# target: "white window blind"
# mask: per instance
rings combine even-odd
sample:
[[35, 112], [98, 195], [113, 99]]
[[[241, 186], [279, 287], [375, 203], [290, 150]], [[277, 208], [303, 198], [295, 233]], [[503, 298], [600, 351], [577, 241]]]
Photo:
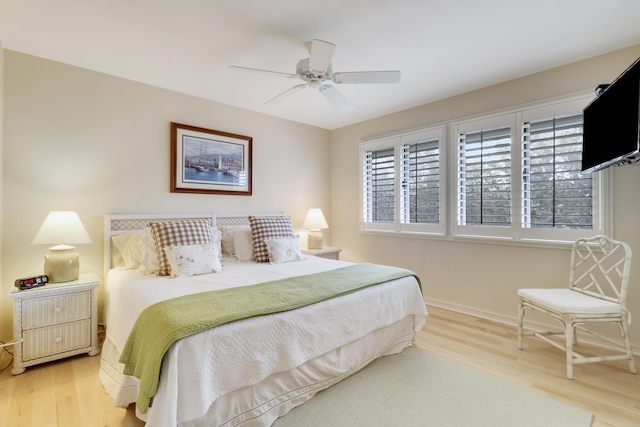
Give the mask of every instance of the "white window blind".
[[522, 143], [522, 227], [530, 228], [593, 229], [593, 190], [592, 175], [581, 174], [581, 159], [583, 128], [583, 118], [581, 113], [572, 115], [527, 122], [523, 123]]
[[389, 148], [366, 150], [363, 156], [364, 165], [363, 218], [365, 222], [372, 222], [393, 223], [395, 219], [394, 215], [395, 207], [395, 162], [394, 147]]
[[458, 225], [463, 226], [473, 225], [490, 226], [511, 226], [511, 128], [507, 126], [493, 129], [464, 132], [458, 135], [458, 153], [457, 176], [458, 183], [457, 214]]
[[403, 175], [402, 184], [401, 222], [407, 224], [438, 224], [440, 220], [440, 160], [439, 139], [432, 140], [402, 145], [402, 171]]

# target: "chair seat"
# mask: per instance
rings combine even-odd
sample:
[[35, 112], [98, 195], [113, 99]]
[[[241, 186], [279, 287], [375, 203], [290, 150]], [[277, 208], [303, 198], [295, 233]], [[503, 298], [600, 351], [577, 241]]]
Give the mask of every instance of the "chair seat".
[[567, 288], [557, 289], [548, 289], [532, 288], [530, 289], [518, 289], [519, 296], [536, 304], [561, 313], [583, 314], [587, 315], [596, 314], [622, 314], [621, 305], [612, 302], [589, 296]]

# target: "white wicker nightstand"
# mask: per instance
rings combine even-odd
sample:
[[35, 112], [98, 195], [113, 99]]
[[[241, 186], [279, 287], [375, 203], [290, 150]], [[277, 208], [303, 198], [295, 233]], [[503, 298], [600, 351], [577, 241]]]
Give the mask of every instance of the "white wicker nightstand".
[[340, 248], [336, 248], [327, 247], [320, 249], [300, 249], [303, 254], [316, 256], [329, 259], [339, 260], [339, 253], [343, 250]]
[[97, 330], [97, 288], [101, 283], [96, 274], [81, 274], [78, 280], [61, 283], [50, 283], [44, 286], [28, 290], [13, 288], [9, 295], [14, 301], [14, 340], [23, 342], [14, 345], [13, 366], [11, 372], [14, 376], [23, 373], [26, 367], [84, 353], [94, 356], [99, 353]]

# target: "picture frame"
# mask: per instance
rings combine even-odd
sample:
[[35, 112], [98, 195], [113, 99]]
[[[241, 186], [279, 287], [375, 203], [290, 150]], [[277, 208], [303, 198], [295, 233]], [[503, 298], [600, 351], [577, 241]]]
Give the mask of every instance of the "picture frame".
[[171, 122], [171, 163], [170, 184], [171, 192], [183, 193], [241, 195], [252, 196], [252, 137]]

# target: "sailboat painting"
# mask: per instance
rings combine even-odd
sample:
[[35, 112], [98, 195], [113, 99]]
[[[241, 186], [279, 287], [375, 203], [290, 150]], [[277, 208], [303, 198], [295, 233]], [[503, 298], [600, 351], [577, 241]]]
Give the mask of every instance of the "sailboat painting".
[[252, 138], [250, 137], [186, 125], [171, 123], [171, 160], [172, 164], [171, 187], [172, 192], [243, 195], [251, 195], [251, 162]]

